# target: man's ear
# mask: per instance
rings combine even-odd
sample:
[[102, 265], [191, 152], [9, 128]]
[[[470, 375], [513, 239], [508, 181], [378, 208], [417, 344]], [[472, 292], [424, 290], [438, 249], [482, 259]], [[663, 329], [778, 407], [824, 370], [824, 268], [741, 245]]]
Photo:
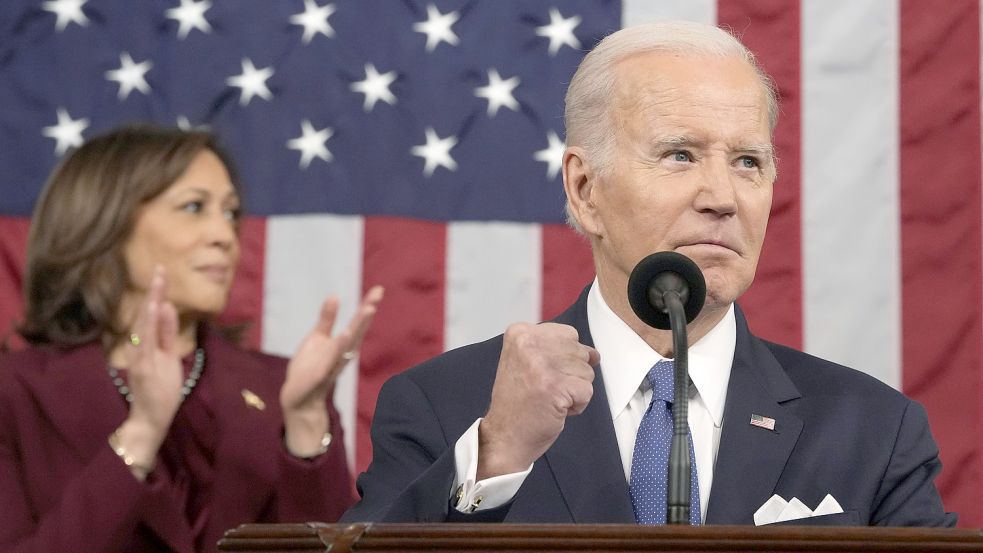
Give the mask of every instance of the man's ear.
[[570, 213], [584, 231], [590, 236], [602, 235], [603, 232], [595, 201], [597, 174], [587, 159], [586, 152], [580, 147], [574, 146], [566, 149], [563, 156], [562, 167], [564, 188], [568, 202]]

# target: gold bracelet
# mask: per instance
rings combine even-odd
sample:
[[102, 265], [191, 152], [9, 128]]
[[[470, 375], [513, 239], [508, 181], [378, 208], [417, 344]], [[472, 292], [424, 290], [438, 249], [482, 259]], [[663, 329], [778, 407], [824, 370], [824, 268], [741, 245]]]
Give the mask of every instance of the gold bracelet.
[[108, 438], [109, 445], [117, 456], [121, 459], [128, 468], [135, 468], [143, 471], [148, 474], [153, 471], [153, 466], [148, 467], [137, 463], [132, 455], [128, 453], [124, 446], [120, 442], [120, 438], [119, 429], [117, 428]]

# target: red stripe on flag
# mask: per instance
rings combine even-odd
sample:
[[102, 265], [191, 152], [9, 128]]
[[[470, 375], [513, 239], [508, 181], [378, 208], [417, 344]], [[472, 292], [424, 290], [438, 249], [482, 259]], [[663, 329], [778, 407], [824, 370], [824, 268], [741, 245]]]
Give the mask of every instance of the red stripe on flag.
[[261, 217], [251, 217], [243, 220], [239, 234], [241, 253], [236, 275], [230, 294], [229, 305], [220, 318], [220, 323], [234, 325], [243, 324], [247, 325], [242, 340], [244, 346], [253, 349], [260, 349], [263, 313], [266, 227], [266, 219]]
[[385, 286], [385, 297], [361, 347], [357, 399], [356, 474], [366, 470], [372, 455], [369, 432], [379, 390], [389, 377], [442, 352], [444, 339], [446, 227], [443, 223], [386, 217], [366, 217], [364, 226], [363, 257], [363, 292], [378, 284]]
[[798, 348], [802, 348], [802, 297], [800, 199], [801, 164], [800, 131], [801, 127], [800, 60], [800, 3], [796, 0], [718, 0], [718, 24], [733, 30], [755, 54], [759, 62], [775, 81], [781, 102], [781, 114], [774, 138], [779, 176], [774, 188], [773, 204], [766, 238], [753, 286], [740, 299], [739, 303], [745, 311], [755, 333], [762, 337]]
[[960, 512], [960, 526], [983, 526], [983, 482], [978, 468], [983, 464], [980, 399], [983, 395], [983, 342], [981, 274], [981, 220], [980, 5], [979, 0], [950, 0], [942, 10], [937, 3], [903, 0], [900, 5], [901, 41], [900, 90], [900, 196], [902, 253], [903, 389], [927, 408], [945, 469], [938, 483], [947, 509]]
[[572, 304], [585, 286], [593, 280], [595, 274], [591, 250], [587, 240], [564, 224], [542, 225], [542, 297], [541, 316], [543, 320], [552, 319]]
[[22, 291], [24, 270], [26, 266], [26, 251], [30, 222], [29, 218], [9, 217], [0, 217], [0, 348], [4, 345], [13, 348], [21, 348], [24, 344], [13, 328], [22, 319], [24, 306]]

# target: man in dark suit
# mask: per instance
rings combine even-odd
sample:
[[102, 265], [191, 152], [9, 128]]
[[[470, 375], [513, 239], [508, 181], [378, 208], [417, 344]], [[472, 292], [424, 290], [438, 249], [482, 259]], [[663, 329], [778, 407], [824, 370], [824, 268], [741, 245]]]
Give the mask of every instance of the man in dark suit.
[[664, 475], [652, 477], [654, 450], [649, 421], [674, 400], [664, 396], [660, 376], [674, 356], [671, 333], [646, 327], [629, 308], [626, 291], [629, 273], [642, 258], [655, 251], [676, 251], [696, 261], [707, 281], [707, 300], [701, 314], [689, 324], [691, 393], [689, 413], [694, 500], [690, 518], [696, 523], [749, 524], [787, 519], [786, 502], [806, 516], [822, 504], [819, 514], [794, 523], [953, 526], [956, 515], [945, 513], [933, 480], [941, 467], [923, 408], [894, 390], [861, 373], [752, 336], [735, 301], [752, 283], [767, 224], [776, 172], [771, 138], [778, 112], [773, 85], [741, 43], [719, 28], [691, 23], [663, 23], [623, 29], [606, 38], [584, 59], [569, 87], [566, 100], [567, 149], [562, 162], [569, 221], [591, 242], [597, 279], [568, 310], [551, 323], [511, 325], [502, 336], [447, 353], [391, 379], [381, 391], [372, 430], [374, 461], [357, 482], [362, 499], [342, 520], [566, 522], [651, 522], [651, 489], [664, 488]]

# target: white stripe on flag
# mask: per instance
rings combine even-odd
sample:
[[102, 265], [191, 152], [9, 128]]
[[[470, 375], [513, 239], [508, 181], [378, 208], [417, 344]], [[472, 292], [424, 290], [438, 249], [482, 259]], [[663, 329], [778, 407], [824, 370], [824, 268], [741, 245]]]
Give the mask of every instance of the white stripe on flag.
[[540, 320], [542, 269], [542, 243], [540, 226], [535, 224], [492, 222], [456, 222], [448, 224], [447, 245], [447, 268], [444, 347], [448, 349], [487, 339], [503, 332], [509, 324], [517, 321], [536, 322]]
[[804, 346], [810, 353], [860, 369], [897, 388], [901, 380], [899, 171], [898, 166], [898, 82], [899, 17], [896, 3], [879, 0], [802, 0], [802, 215]]
[[622, 23], [623, 27], [665, 19], [677, 19], [701, 22], [711, 24], [716, 22], [716, 8], [717, 0], [623, 0], [622, 11]]
[[[305, 215], [301, 216], [274, 216], [268, 218], [265, 257], [265, 269], [262, 350], [289, 357], [315, 324], [322, 301], [329, 295], [337, 295], [342, 302], [334, 330], [344, 327], [354, 313], [361, 295], [363, 220], [360, 216]], [[355, 421], [358, 363], [357, 357], [341, 375], [336, 385], [334, 399], [342, 420], [349, 465], [354, 466], [356, 428]]]

